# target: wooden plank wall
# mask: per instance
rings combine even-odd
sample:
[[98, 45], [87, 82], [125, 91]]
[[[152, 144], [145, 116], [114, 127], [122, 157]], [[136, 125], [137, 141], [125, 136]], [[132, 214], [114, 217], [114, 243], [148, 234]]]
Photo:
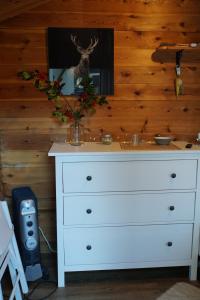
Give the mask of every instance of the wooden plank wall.
[[89, 129], [87, 139], [96, 136], [97, 140], [102, 130], [111, 132], [117, 140], [127, 138], [133, 133], [139, 133], [144, 137], [149, 139], [156, 133], [170, 134], [178, 138], [193, 139], [200, 130], [200, 51], [190, 51], [183, 54], [182, 75], [184, 83], [185, 93], [177, 99], [174, 92], [175, 64], [175, 53], [171, 51], [155, 51], [161, 42], [191, 43], [200, 41], [200, 0], [75, 0], [53, 0], [48, 3], [31, 10], [12, 19], [2, 22], [0, 26], [0, 110], [1, 158], [1, 186], [3, 193], [7, 199], [11, 199], [11, 191], [14, 187], [27, 185], [32, 188], [39, 200], [40, 224], [50, 241], [55, 242], [55, 198], [54, 175], [54, 160], [46, 156], [52, 142], [64, 140], [66, 135], [66, 125], [61, 125], [51, 118], [52, 106], [42, 94], [35, 91], [29, 82], [21, 82], [16, 75], [17, 71], [24, 69], [34, 69], [47, 70], [46, 27], [77, 27], [114, 28], [115, 51], [115, 94], [110, 98], [110, 109], [98, 110], [96, 115], [86, 121], [86, 125]]

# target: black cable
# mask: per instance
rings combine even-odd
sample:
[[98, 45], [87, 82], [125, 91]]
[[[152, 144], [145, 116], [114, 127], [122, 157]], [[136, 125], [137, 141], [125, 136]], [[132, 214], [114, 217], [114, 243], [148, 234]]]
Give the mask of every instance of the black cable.
[[[57, 289], [57, 283], [56, 281], [44, 280], [39, 280], [28, 294], [24, 295], [24, 300], [43, 300], [48, 299], [51, 295], [55, 293]], [[55, 284], [55, 287], [45, 296], [41, 298], [32, 298], [30, 297], [38, 287], [42, 284], [44, 284], [45, 283]]]
[[[40, 280], [40, 282], [39, 280], [28, 294], [22, 294], [23, 296], [23, 300], [42, 300], [49, 299], [50, 296], [56, 292], [57, 288], [57, 282], [55, 281], [44, 280]], [[55, 286], [51, 292], [50, 292], [45, 296], [41, 298], [30, 298], [30, 297], [38, 287], [41, 283], [42, 284], [45, 283], [50, 283], [55, 284]], [[9, 296], [4, 294], [3, 296], [7, 299], [9, 299]]]

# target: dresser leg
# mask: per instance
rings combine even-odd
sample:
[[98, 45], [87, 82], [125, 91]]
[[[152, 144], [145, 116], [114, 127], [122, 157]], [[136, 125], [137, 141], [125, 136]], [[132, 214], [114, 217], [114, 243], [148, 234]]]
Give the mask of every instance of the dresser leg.
[[198, 265], [196, 262], [195, 265], [190, 266], [189, 269], [189, 277], [190, 281], [196, 281], [197, 279], [197, 269]]
[[58, 255], [57, 258], [57, 271], [58, 283], [58, 287], [65, 287], [65, 278], [64, 265], [64, 261], [62, 255], [63, 252], [59, 252], [62, 253]]
[[65, 287], [65, 273], [58, 270], [58, 287]]

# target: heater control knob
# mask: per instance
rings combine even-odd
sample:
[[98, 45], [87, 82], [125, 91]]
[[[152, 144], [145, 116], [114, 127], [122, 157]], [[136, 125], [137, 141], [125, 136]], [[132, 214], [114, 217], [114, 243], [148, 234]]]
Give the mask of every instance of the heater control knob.
[[33, 237], [28, 237], [26, 241], [25, 240], [25, 245], [28, 250], [34, 250], [36, 248], [37, 244], [37, 242], [35, 238]]
[[25, 224], [29, 227], [31, 227], [33, 224], [33, 222], [31, 221], [29, 221]]

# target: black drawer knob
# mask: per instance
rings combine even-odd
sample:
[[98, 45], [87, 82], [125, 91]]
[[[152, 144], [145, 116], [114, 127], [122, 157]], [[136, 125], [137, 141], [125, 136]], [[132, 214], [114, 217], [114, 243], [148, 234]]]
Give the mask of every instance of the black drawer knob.
[[174, 244], [171, 242], [167, 242], [167, 246], [170, 247]]
[[171, 178], [176, 178], [176, 173], [172, 173], [171, 176]]
[[91, 181], [92, 180], [92, 176], [88, 176], [86, 177], [87, 181]]
[[87, 250], [91, 250], [92, 248], [92, 246], [91, 245], [87, 245], [86, 248]]
[[90, 209], [88, 209], [86, 210], [87, 214], [91, 214], [92, 212], [92, 210]]
[[172, 204], [170, 207], [169, 205], [169, 210], [172, 211], [176, 210], [175, 209], [175, 208]]

